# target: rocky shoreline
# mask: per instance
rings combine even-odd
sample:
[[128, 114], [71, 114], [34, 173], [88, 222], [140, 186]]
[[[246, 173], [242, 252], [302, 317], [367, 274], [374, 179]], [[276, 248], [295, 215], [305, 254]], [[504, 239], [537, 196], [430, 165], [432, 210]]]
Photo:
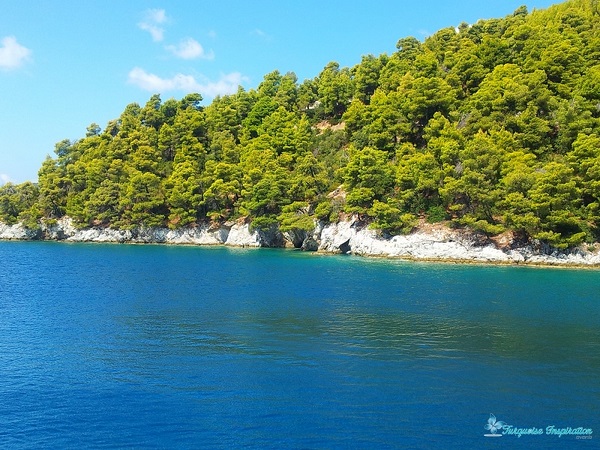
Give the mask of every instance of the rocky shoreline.
[[97, 227], [78, 229], [74, 227], [71, 220], [65, 217], [49, 225], [43, 225], [37, 230], [27, 229], [22, 224], [8, 225], [0, 223], [0, 240], [50, 240], [74, 242], [153, 243], [184, 245], [222, 245], [238, 247], [292, 247], [325, 253], [343, 253], [356, 255], [434, 261], [446, 261], [503, 264], [519, 264], [588, 267], [600, 266], [600, 249], [598, 245], [565, 250], [559, 250], [535, 241], [520, 243], [511, 236], [493, 239], [465, 230], [455, 230], [441, 224], [432, 225], [422, 223], [411, 234], [385, 237], [370, 229], [356, 217], [331, 224], [317, 223], [313, 232], [251, 231], [249, 224], [242, 222], [230, 222], [214, 225], [206, 224], [174, 230], [159, 227], [124, 230]]

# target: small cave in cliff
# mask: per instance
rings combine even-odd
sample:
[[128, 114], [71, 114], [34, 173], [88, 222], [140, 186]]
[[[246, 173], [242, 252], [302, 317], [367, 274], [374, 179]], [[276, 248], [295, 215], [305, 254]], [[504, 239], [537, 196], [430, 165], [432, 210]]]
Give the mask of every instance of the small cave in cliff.
[[339, 249], [342, 254], [346, 254], [350, 253], [351, 249], [351, 247], [349, 243], [350, 240], [349, 239], [343, 243], [339, 245]]

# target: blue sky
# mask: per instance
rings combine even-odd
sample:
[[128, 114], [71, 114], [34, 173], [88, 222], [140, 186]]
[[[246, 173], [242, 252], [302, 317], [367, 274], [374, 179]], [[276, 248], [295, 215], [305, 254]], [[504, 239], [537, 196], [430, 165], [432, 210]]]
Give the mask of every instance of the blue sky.
[[334, 2], [307, 0], [301, 2], [269, 1], [137, 0], [20, 0], [3, 2], [0, 17], [0, 182], [37, 181], [37, 172], [47, 154], [53, 156], [54, 144], [63, 139], [75, 140], [84, 136], [88, 125], [95, 121], [103, 128], [108, 121], [118, 117], [128, 103], [136, 102], [143, 106], [153, 93], [160, 93], [162, 99], [179, 98], [190, 92], [201, 92], [207, 106], [215, 95], [236, 92], [238, 84], [247, 89], [256, 88], [266, 73], [295, 71], [300, 81], [317, 76], [330, 60], [349, 67], [359, 63], [363, 54], [394, 53], [397, 40], [408, 35], [422, 39], [441, 28], [484, 18], [503, 17], [525, 3], [530, 10], [545, 8], [557, 2], [548, 0], [454, 1], [423, 0], [412, 2], [387, 0]]

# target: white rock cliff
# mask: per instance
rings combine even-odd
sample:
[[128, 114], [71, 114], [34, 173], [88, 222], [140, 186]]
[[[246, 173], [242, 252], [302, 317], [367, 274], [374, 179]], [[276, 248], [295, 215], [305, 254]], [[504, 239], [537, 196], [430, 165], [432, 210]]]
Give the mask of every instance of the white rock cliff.
[[302, 231], [282, 233], [275, 231], [269, 232], [250, 230], [249, 224], [241, 222], [230, 222], [211, 226], [207, 224], [173, 230], [160, 227], [146, 228], [142, 227], [129, 230], [120, 230], [97, 227], [78, 229], [73, 226], [71, 219], [64, 217], [50, 225], [44, 225], [38, 230], [29, 230], [20, 224], [10, 225], [0, 223], [0, 240], [30, 240], [41, 239], [77, 242], [154, 243], [193, 245], [222, 245], [242, 247], [282, 247], [287, 246], [328, 253], [344, 253], [358, 255], [424, 260], [525, 264], [580, 266], [600, 266], [600, 253], [597, 245], [589, 249], [579, 248], [561, 251], [536, 242], [501, 247], [491, 240], [464, 230], [454, 230], [442, 225], [429, 225], [409, 234], [390, 237], [382, 236], [362, 223], [356, 218], [331, 224], [317, 223], [313, 232]]

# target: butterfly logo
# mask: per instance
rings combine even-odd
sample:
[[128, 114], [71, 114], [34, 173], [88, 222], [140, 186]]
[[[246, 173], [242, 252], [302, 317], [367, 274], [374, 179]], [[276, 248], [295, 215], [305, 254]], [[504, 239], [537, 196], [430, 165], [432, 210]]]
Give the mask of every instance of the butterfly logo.
[[491, 413], [486, 425], [483, 427], [487, 430], [491, 432], [483, 436], [487, 437], [500, 437], [503, 435], [498, 433], [498, 432], [508, 425], [505, 422], [497, 420], [494, 414]]

